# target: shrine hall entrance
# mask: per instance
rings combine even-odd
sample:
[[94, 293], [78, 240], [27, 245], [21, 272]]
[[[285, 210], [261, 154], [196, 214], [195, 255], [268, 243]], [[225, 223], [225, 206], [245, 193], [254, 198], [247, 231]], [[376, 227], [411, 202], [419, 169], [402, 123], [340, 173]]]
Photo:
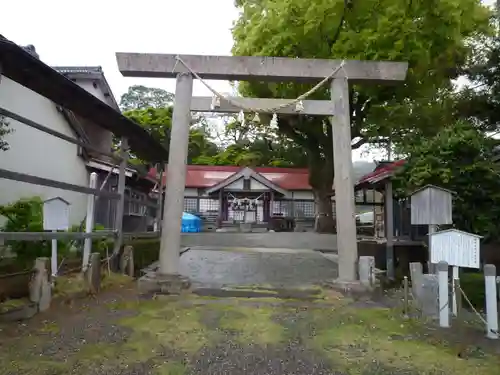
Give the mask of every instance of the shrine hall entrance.
[[216, 185], [206, 190], [205, 194], [213, 198], [217, 198], [219, 202], [219, 224], [225, 224], [250, 223], [261, 224], [268, 223], [272, 215], [271, 209], [275, 200], [278, 200], [287, 196], [287, 191], [272, 182], [260, 174], [249, 168], [243, 168], [243, 169]]

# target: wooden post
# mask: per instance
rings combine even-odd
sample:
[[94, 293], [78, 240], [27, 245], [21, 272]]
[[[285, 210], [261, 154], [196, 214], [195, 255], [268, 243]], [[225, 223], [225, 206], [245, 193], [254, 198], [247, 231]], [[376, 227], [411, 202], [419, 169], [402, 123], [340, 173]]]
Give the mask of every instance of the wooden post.
[[487, 264], [484, 266], [485, 286], [486, 312], [486, 319], [487, 323], [486, 326], [487, 333], [486, 337], [492, 339], [498, 339], [499, 337], [498, 328], [499, 330], [498, 321], [498, 313], [496, 285], [496, 269], [495, 265], [491, 264]]
[[[87, 209], [86, 214], [85, 233], [92, 233], [94, 225], [95, 207], [95, 196], [89, 194], [87, 197]], [[84, 238], [84, 245], [82, 261], [82, 270], [84, 273], [88, 266], [90, 254], [92, 249], [92, 238]], [[90, 175], [90, 188], [95, 189], [97, 188], [97, 173], [93, 172]]]
[[[437, 265], [432, 263], [431, 260], [431, 243], [430, 236], [429, 236], [428, 247], [428, 263], [427, 261], [428, 267], [428, 273], [431, 274], [438, 274]], [[433, 233], [437, 232], [437, 226], [433, 224], [429, 224], [428, 227], [428, 233], [429, 235]]]
[[403, 281], [404, 301], [404, 317], [408, 317], [409, 315], [409, 288], [408, 277], [406, 276], [405, 275]]
[[133, 251], [133, 247], [129, 245], [125, 246], [120, 261], [120, 270], [122, 274], [134, 277], [134, 268]]
[[438, 291], [439, 299], [439, 323], [440, 327], [446, 328], [450, 327], [449, 318], [450, 313], [449, 300], [448, 274], [448, 262], [441, 261], [437, 266], [438, 272], [439, 293]]
[[30, 301], [34, 302], [38, 307], [38, 311], [42, 312], [46, 310], [50, 307], [51, 299], [51, 286], [48, 279], [48, 270], [49, 258], [37, 258], [34, 265], [35, 273], [30, 283]]
[[100, 255], [99, 253], [92, 253], [90, 257], [89, 266], [84, 275], [85, 284], [87, 292], [94, 295], [98, 293], [100, 289], [101, 278]]
[[452, 270], [452, 292], [453, 290], [452, 297], [452, 312], [454, 316], [458, 316], [458, 304], [457, 299], [461, 298], [461, 294], [456, 293], [457, 289], [455, 283], [456, 285], [457, 280], [459, 280], [459, 267], [453, 265]]
[[193, 78], [191, 74], [185, 73], [180, 73], [177, 75], [174, 110], [173, 113], [167, 173], [166, 195], [165, 202], [164, 217], [162, 223], [162, 227], [160, 251], [160, 263], [159, 274], [178, 274], [181, 233], [181, 219], [183, 208], [186, 174], [186, 166], [188, 151], [189, 129], [191, 116], [190, 111], [190, 107], [193, 85]]
[[158, 166], [159, 172], [159, 178], [158, 191], [157, 204], [156, 225], [155, 231], [156, 231], [160, 232], [161, 228], [162, 217], [163, 207], [163, 179], [164, 175], [163, 171], [163, 167], [160, 163]]
[[386, 258], [387, 276], [389, 280], [394, 280], [395, 274], [395, 265], [394, 242], [394, 220], [393, 199], [393, 195], [392, 182], [389, 178], [385, 185], [385, 211], [386, 223], [385, 227], [386, 235]]
[[224, 198], [223, 193], [223, 189], [220, 189], [219, 192], [218, 197], [219, 201], [218, 214], [218, 219], [219, 227], [222, 227], [222, 223], [224, 219], [223, 214], [224, 208], [224, 204], [223, 200]]
[[461, 291], [460, 282], [459, 278], [455, 278], [453, 281], [454, 295], [455, 298], [454, 305], [456, 312], [455, 316], [459, 319], [462, 309], [462, 299], [463, 299]]
[[122, 159], [119, 166], [118, 187], [117, 193], [120, 194], [120, 198], [117, 202], [116, 210], [115, 215], [115, 225], [114, 229], [117, 231], [117, 235], [115, 239], [114, 246], [113, 254], [117, 255], [120, 251], [123, 241], [123, 222], [124, 208], [125, 192], [126, 178], [125, 171], [127, 166], [128, 158], [128, 139], [122, 136], [120, 146], [120, 155]]
[[[51, 283], [53, 284], [56, 277], [57, 277], [58, 271], [58, 246], [57, 239], [52, 239], [51, 244]], [[54, 231], [52, 232], [56, 232], [58, 231]]]
[[353, 281], [357, 279], [356, 275], [357, 247], [354, 196], [354, 187], [352, 175], [351, 125], [350, 122], [350, 112], [348, 86], [348, 82], [346, 78], [337, 78], [332, 80], [331, 89], [331, 97], [334, 104], [334, 115], [332, 119], [333, 146], [334, 162], [334, 181], [336, 200], [337, 243], [339, 256], [339, 279], [343, 281]]

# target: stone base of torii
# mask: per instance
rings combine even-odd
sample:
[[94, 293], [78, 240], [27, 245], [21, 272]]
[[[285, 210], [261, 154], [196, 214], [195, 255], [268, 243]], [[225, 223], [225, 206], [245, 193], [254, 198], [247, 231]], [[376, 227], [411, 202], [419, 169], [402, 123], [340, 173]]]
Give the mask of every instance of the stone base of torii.
[[230, 98], [220, 100], [220, 108], [215, 108], [209, 98], [192, 98], [193, 78], [201, 79], [206, 86], [205, 79], [216, 80], [294, 81], [302, 83], [316, 83], [320, 81], [330, 84], [331, 101], [313, 101], [301, 100], [301, 114], [312, 115], [331, 115], [334, 161], [334, 180], [336, 200], [337, 239], [339, 271], [339, 283], [356, 283], [359, 279], [356, 265], [358, 260], [355, 215], [354, 185], [352, 169], [349, 83], [393, 83], [405, 80], [408, 64], [400, 62], [350, 61], [264, 57], [177, 55], [165, 54], [116, 53], [119, 69], [124, 76], [135, 77], [176, 78], [176, 89], [168, 161], [166, 195], [164, 209], [160, 255], [160, 268], [157, 274], [157, 281], [150, 280], [151, 284], [161, 289], [175, 279], [179, 281], [174, 287], [189, 285], [179, 274], [179, 259], [181, 228], [188, 148], [189, 128], [192, 111], [212, 112], [216, 111], [233, 112], [245, 111], [276, 114], [293, 112], [293, 108], [298, 100], [289, 101], [278, 99]]

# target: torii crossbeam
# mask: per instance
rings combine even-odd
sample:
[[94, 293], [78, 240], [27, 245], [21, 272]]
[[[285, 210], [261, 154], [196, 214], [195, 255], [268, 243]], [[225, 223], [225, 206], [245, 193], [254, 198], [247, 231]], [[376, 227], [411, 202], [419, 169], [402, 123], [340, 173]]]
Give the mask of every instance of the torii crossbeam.
[[[167, 174], [166, 197], [160, 255], [160, 274], [173, 275], [178, 274], [181, 231], [181, 221], [185, 185], [190, 116], [190, 110], [199, 110], [207, 104], [207, 99], [192, 98], [193, 78], [225, 80], [257, 81], [291, 81], [313, 83], [330, 77], [331, 101], [327, 104], [323, 101], [309, 101], [303, 106], [306, 114], [331, 115], [334, 150], [334, 181], [336, 197], [337, 243], [339, 255], [339, 279], [343, 281], [356, 281], [357, 242], [355, 218], [354, 183], [352, 175], [351, 132], [348, 82], [380, 84], [394, 83], [405, 80], [408, 64], [404, 62], [346, 61], [319, 59], [304, 59], [269, 57], [215, 56], [162, 54], [116, 53], [119, 70], [123, 76], [134, 77], [177, 78]], [[274, 99], [242, 99], [248, 101], [260, 100], [257, 106], [265, 106], [264, 101], [269, 101]], [[235, 112], [228, 103], [221, 102], [221, 107], [227, 108], [229, 112]], [[292, 113], [290, 109], [284, 108], [281, 113]]]

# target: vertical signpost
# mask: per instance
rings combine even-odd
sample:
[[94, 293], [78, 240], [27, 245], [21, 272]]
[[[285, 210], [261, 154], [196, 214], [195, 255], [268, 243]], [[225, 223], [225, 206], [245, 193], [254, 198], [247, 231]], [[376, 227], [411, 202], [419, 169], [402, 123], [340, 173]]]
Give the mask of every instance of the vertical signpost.
[[[69, 209], [70, 203], [60, 197], [54, 197], [43, 202], [43, 226], [44, 230], [50, 231], [69, 230]], [[57, 254], [57, 240], [52, 238], [51, 267], [52, 278], [56, 278], [58, 269]]]
[[[411, 225], [428, 225], [429, 230], [429, 234], [436, 232], [436, 226], [441, 225], [452, 224], [452, 191], [432, 185], [427, 185], [411, 194]], [[428, 273], [436, 273], [436, 266], [438, 262], [433, 263], [430, 257], [432, 246], [429, 240], [429, 250]]]
[[480, 242], [481, 236], [454, 229], [450, 229], [429, 234], [430, 238], [429, 240], [431, 251], [431, 257], [430, 261], [434, 264], [445, 261], [448, 265], [453, 267], [453, 278], [452, 309], [453, 315], [457, 316], [458, 313], [457, 308], [457, 296], [455, 290], [455, 284], [459, 279], [459, 267], [480, 269]]

